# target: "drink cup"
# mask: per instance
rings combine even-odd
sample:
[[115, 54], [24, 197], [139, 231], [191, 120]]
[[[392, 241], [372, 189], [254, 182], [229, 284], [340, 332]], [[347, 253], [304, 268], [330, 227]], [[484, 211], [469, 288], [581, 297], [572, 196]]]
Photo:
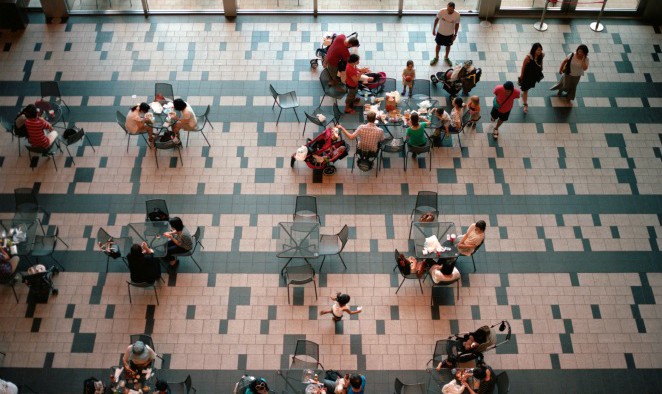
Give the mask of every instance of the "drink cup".
[[451, 239], [451, 235], [449, 234], [447, 234], [447, 240], [450, 241]]
[[50, 116], [53, 117], [55, 116], [55, 112], [54, 110], [50, 110], [49, 113]]
[[450, 237], [451, 242], [455, 242], [456, 236], [456, 234], [451, 234]]

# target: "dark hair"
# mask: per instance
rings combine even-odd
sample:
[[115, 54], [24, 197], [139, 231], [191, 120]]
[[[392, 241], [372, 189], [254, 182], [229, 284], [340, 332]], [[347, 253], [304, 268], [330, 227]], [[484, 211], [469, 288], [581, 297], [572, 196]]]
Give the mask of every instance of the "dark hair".
[[157, 380], [155, 387], [157, 390], [161, 391], [168, 390], [169, 387], [168, 386], [167, 382], [162, 380]]
[[418, 126], [419, 124], [419, 117], [418, 113], [414, 111], [415, 112], [412, 112], [410, 116], [410, 120], [411, 126]]
[[514, 89], [514, 85], [512, 81], [508, 81], [504, 83], [503, 86], [505, 90], [512, 90]]
[[175, 99], [173, 102], [173, 107], [174, 105], [175, 110], [179, 111], [183, 111], [186, 107], [187, 105], [185, 101], [180, 98], [179, 99]]
[[448, 6], [455, 8], [455, 4], [454, 2], [450, 2], [449, 1]]
[[169, 219], [169, 223], [171, 227], [177, 231], [182, 231], [184, 227], [182, 220], [178, 217], [173, 217]]
[[444, 111], [443, 107], [439, 107], [434, 111], [440, 116], [442, 116], [444, 112]]
[[346, 304], [350, 302], [351, 297], [347, 294], [336, 293], [336, 300], [341, 307], [346, 305]]
[[461, 108], [463, 105], [463, 101], [461, 97], [455, 97], [453, 100], [453, 104], [454, 104]]
[[537, 42], [533, 44], [531, 49], [530, 52], [531, 57], [535, 58], [535, 54], [538, 48], [541, 48], [542, 50], [542, 45], [539, 43]]
[[356, 37], [351, 37], [346, 41], [348, 42], [350, 46], [348, 47], [358, 47], [360, 46], [359, 41]]
[[361, 388], [362, 382], [361, 376], [358, 374], [354, 374], [350, 376], [349, 382], [352, 387], [353, 388], [357, 389]]
[[142, 112], [146, 113], [150, 110], [150, 106], [146, 103], [143, 102], [139, 104], [132, 107], [131, 106], [131, 111], [136, 111], [134, 110], [139, 109], [141, 113]]
[[476, 222], [475, 225], [477, 228], [484, 232], [486, 228], [486, 222], [484, 220], [480, 220]]
[[252, 392], [257, 393], [257, 386], [259, 385], [263, 385], [266, 390], [269, 391], [269, 388], [267, 382], [264, 378], [258, 378], [253, 381], [252, 381], [250, 385], [250, 390], [251, 388]]
[[582, 50], [586, 56], [587, 54], [588, 56], [589, 51], [588, 47], [586, 45], [582, 44], [577, 47], [577, 51], [580, 50]]
[[408, 60], [406, 63], [407, 66], [411, 65], [415, 65], [414, 64], [413, 60]]
[[347, 63], [353, 64], [354, 63], [358, 62], [360, 59], [359, 55], [355, 54], [351, 54], [348, 59]]
[[24, 108], [22, 112], [28, 119], [35, 119], [37, 116], [37, 108], [34, 104], [30, 104]]
[[486, 376], [486, 369], [482, 367], [478, 367], [473, 369], [473, 373], [472, 374], [474, 378], [480, 379], [484, 379]]
[[138, 256], [142, 255], [142, 246], [138, 244], [134, 244], [131, 246], [130, 253], [130, 254], [134, 256]]
[[366, 116], [368, 122], [370, 122], [374, 123], [376, 119], [376, 113], [373, 111], [369, 111]]

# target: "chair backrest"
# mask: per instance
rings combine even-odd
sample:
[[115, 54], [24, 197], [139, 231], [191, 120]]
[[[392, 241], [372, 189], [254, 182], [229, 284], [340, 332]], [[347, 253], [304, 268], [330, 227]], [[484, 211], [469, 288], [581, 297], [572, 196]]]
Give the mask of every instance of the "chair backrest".
[[430, 207], [432, 211], [438, 212], [438, 195], [436, 192], [428, 191], [419, 191], [417, 197], [416, 201], [415, 210], [421, 210], [420, 208], [426, 209]]
[[[394, 254], [396, 266], [401, 275], [404, 276], [408, 275], [412, 272], [407, 272], [404, 270], [408, 269], [403, 267], [400, 265], [400, 256], [401, 254], [396, 248]], [[410, 267], [407, 265], [405, 265], [405, 267]]]
[[306, 117], [310, 122], [319, 126], [323, 127], [325, 125], [315, 116], [313, 116], [304, 111], [304, 113]]
[[479, 245], [477, 245], [473, 252], [470, 254], [472, 255], [476, 253], [483, 245], [485, 240], [484, 241], [484, 237], [483, 239]]
[[465, 108], [463, 110], [462, 120], [461, 118], [462, 130], [471, 120], [472, 114]]
[[343, 113], [338, 106], [336, 102], [334, 102], [333, 106], [333, 110], [334, 118], [336, 123], [340, 123], [340, 121], [343, 115]]
[[293, 359], [299, 359], [300, 361], [307, 362], [305, 358], [311, 358], [315, 363], [319, 362], [319, 345], [313, 341], [299, 339], [296, 344]]
[[15, 203], [15, 207], [17, 212], [28, 212], [30, 213], [38, 211], [39, 206], [37, 198], [32, 188], [14, 188]]
[[25, 145], [25, 148], [30, 152], [40, 154], [52, 154], [50, 151], [51, 147], [50, 146], [45, 148], [43, 147], [37, 147], [29, 145]]
[[400, 379], [396, 377], [394, 382], [394, 386], [395, 394], [400, 394], [402, 393], [402, 389], [404, 386], [404, 385], [400, 380]]
[[165, 150], [178, 149], [180, 145], [176, 145], [172, 140], [165, 141], [161, 141], [155, 140], [154, 143], [154, 147], [157, 149], [161, 150]]
[[49, 97], [47, 98], [54, 97], [61, 98], [61, 95], [58, 82], [56, 81], [43, 81], [40, 83], [41, 93], [41, 98]]
[[174, 101], [174, 93], [172, 85], [168, 83], [155, 83], [155, 97], [159, 94], [161, 94], [164, 98], [168, 98], [173, 101]]
[[320, 77], [320, 82], [323, 90], [327, 90], [327, 86], [331, 79], [330, 74], [327, 68], [326, 68], [321, 72]]
[[273, 86], [270, 83], [269, 88], [272, 96], [276, 102], [277, 105], [278, 103], [278, 93]]
[[[442, 361], [442, 357], [447, 355], [448, 353], [447, 348], [448, 344], [448, 340], [437, 340], [435, 344], [435, 348], [434, 349], [432, 358], [433, 362], [438, 362]], [[432, 366], [436, 367], [436, 364]]]
[[68, 146], [77, 142], [81, 140], [85, 134], [84, 128], [78, 128], [72, 127], [66, 129], [62, 135], [62, 142]]
[[110, 234], [108, 234], [106, 230], [101, 227], [98, 231], [96, 238], [97, 243], [99, 243], [103, 244], [107, 242], [113, 238]]
[[[149, 200], [146, 200], [146, 216], [147, 220], [154, 221], [163, 221], [169, 219], [169, 212], [166, 201], [163, 199], [153, 199]], [[165, 219], [161, 216], [165, 213]], [[157, 214], [161, 217], [156, 218]], [[152, 215], [152, 218], [149, 216]]]
[[155, 346], [153, 342], [153, 340], [151, 336], [146, 334], [134, 334], [130, 335], [130, 343], [133, 344], [137, 341], [142, 341], [143, 343], [151, 348], [156, 352]]
[[386, 92], [391, 92], [396, 90], [396, 79], [392, 78], [386, 78], [383, 87], [383, 91]]
[[187, 394], [190, 392], [190, 391], [192, 387], [192, 379], [190, 375], [188, 375], [184, 382], [185, 388], [186, 386]]
[[126, 134], [129, 134], [128, 130], [127, 130], [125, 125], [126, 123], [126, 116], [119, 111], [116, 111], [116, 120], [119, 126], [124, 130]]
[[297, 196], [295, 206], [295, 210], [294, 215], [310, 216], [312, 214], [317, 215], [317, 202], [315, 196]]
[[210, 112], [211, 107], [209, 106], [211, 105], [207, 105], [207, 107], [205, 111], [202, 116], [205, 120], [207, 120]]
[[506, 394], [508, 393], [510, 388], [508, 375], [506, 371], [503, 371], [496, 376], [496, 385], [498, 390], [498, 394]]
[[204, 227], [200, 226], [199, 225], [196, 229], [195, 233], [193, 234], [194, 242], [193, 248], [191, 249], [191, 253], [193, 253], [197, 248], [198, 244], [200, 244], [202, 239], [204, 235]]
[[413, 95], [421, 95], [426, 97], [429, 98], [431, 97], [431, 91], [430, 80], [426, 79], [416, 79], [414, 80], [413, 91]]
[[341, 242], [341, 245], [340, 252], [342, 252], [348, 240], [349, 233], [349, 229], [348, 225], [344, 225], [344, 227], [339, 231], [338, 236]]

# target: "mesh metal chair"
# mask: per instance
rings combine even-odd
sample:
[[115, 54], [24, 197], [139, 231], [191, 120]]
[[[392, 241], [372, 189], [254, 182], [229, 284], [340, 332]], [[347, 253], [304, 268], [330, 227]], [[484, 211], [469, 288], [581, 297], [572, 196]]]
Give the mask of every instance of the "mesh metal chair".
[[412, 92], [414, 97], [418, 96], [419, 97], [423, 97], [431, 99], [431, 84], [430, 80], [426, 79], [415, 79], [414, 82]]
[[62, 265], [53, 255], [57, 246], [58, 240], [64, 244], [68, 248], [70, 246], [59, 237], [59, 227], [55, 226], [54, 235], [49, 235], [43, 234], [35, 236], [35, 240], [32, 248], [30, 252], [30, 255], [36, 258], [39, 263], [39, 257], [50, 257], [62, 271], [66, 271]]
[[469, 255], [471, 257], [474, 269], [473, 272], [476, 272], [476, 267], [474, 258], [474, 254], [482, 247], [484, 243], [484, 238], [483, 241], [478, 245], [476, 247], [473, 252]]
[[169, 212], [166, 201], [163, 199], [151, 199], [145, 201], [146, 211], [146, 221], [165, 221], [169, 220]]
[[329, 96], [335, 100], [335, 103], [337, 103], [337, 100], [343, 98], [347, 92], [345, 89], [337, 89], [336, 86], [330, 86], [328, 85], [331, 80], [329, 71], [325, 68], [320, 75], [320, 81], [324, 94], [320, 102], [323, 103], [325, 97]]
[[341, 254], [348, 240], [349, 232], [349, 227], [345, 224], [339, 233], [330, 235], [321, 235], [320, 239], [319, 254], [323, 259], [320, 268], [320, 272], [321, 272], [326, 256], [334, 255], [338, 255], [345, 269], [348, 269]]
[[58, 81], [43, 81], [40, 83], [41, 93], [41, 98], [49, 98], [53, 97], [59, 100], [66, 107], [68, 111], [70, 111], [69, 107], [63, 99], [60, 90]]
[[[183, 167], [183, 159], [181, 153], [181, 144], [176, 144], [171, 140], [162, 142], [154, 140], [154, 153], [157, 169], [159, 168], [158, 157], [158, 150], [176, 150], [179, 156], [180, 161]], [[177, 158], [177, 156], [174, 157]]]
[[300, 122], [296, 109], [299, 105], [298, 99], [295, 91], [292, 91], [284, 93], [278, 93], [270, 83], [269, 87], [271, 94], [274, 99], [274, 103], [272, 106], [272, 111], [277, 104], [280, 109], [276, 124], [278, 125], [281, 114], [283, 109], [293, 109], [298, 122]]
[[55, 152], [55, 148], [57, 148], [62, 152], [57, 140], [50, 146], [45, 148], [39, 147], [34, 147], [28, 144], [25, 145], [25, 147], [28, 151], [30, 166], [33, 172], [35, 166], [36, 168], [36, 163], [33, 167], [32, 162], [33, 153], [37, 157], [41, 156], [44, 157], [50, 157], [57, 172], [58, 169], [54, 156]]
[[406, 274], [402, 267], [401, 268], [399, 264], [400, 252], [396, 249], [394, 253], [395, 257], [396, 266], [402, 278], [402, 280], [397, 290], [396, 291], [396, 295], [405, 281], [405, 280], [410, 279], [414, 279], [418, 280], [421, 291], [421, 293], [423, 293], [422, 284], [422, 278], [418, 277], [417, 273], [411, 272], [408, 274]]
[[18, 266], [10, 275], [4, 278], [0, 278], [0, 285], [7, 285], [11, 287], [17, 303], [19, 303], [19, 298], [16, 292], [15, 288], [15, 284], [20, 281], [17, 280], [17, 276], [19, 276], [19, 273]]
[[322, 365], [319, 361], [319, 345], [313, 341], [299, 339], [296, 344], [294, 354], [290, 365], [290, 369], [315, 369], [319, 368], [324, 369]]
[[18, 145], [18, 153], [21, 158], [21, 139], [23, 138], [27, 139], [27, 130], [24, 128], [20, 128], [20, 129], [16, 127], [15, 121], [11, 121], [0, 116], [0, 122], [5, 130], [11, 133], [12, 137], [12, 142], [16, 137]]
[[192, 379], [189, 374], [184, 381], [180, 382], [176, 382], [174, 383], [168, 382], [168, 387], [170, 390], [170, 394], [184, 394], [197, 393], [196, 389], [192, 384]]
[[131, 334], [130, 337], [130, 343], [133, 344], [137, 341], [141, 341], [146, 345], [150, 347], [156, 353], [157, 359], [158, 359], [162, 362], [163, 362], [163, 358], [158, 353], [152, 338], [150, 335], [144, 334]]
[[[362, 151], [358, 149], [358, 142], [357, 145], [357, 149], [355, 149], [352, 162], [351, 173], [353, 173], [355, 165], [362, 171], [366, 172], [370, 170], [375, 167], [375, 163], [381, 155], [381, 145], [378, 146], [378, 150], [375, 152], [370, 152]], [[379, 173], [379, 162], [376, 168], [375, 176], [377, 177]], [[363, 160], [359, 164], [359, 159]]]
[[429, 171], [431, 171], [432, 163], [432, 143], [429, 137], [425, 131], [426, 139], [426, 144], [422, 146], [410, 146], [409, 144], [405, 144], [405, 152], [404, 169], [406, 172], [407, 168], [408, 159], [408, 154], [410, 153], [418, 155], [426, 153], [428, 154], [429, 167]]
[[383, 92], [385, 93], [389, 93], [393, 91], [396, 91], [396, 79], [392, 78], [386, 78], [383, 87]]
[[132, 244], [132, 240], [130, 237], [116, 238], [112, 236], [103, 228], [99, 228], [96, 239], [97, 245], [103, 245], [111, 241], [117, 246], [116, 253], [113, 253], [113, 251], [107, 250], [102, 250], [107, 257], [106, 262], [106, 272], [108, 272], [109, 265], [109, 261], [112, 257], [114, 259], [121, 258], [128, 270], [129, 267], [126, 258]]
[[158, 294], [157, 295], [156, 284], [156, 280], [155, 280], [151, 282], [138, 282], [140, 283], [130, 281], [126, 281], [130, 300], [130, 303], [132, 303], [131, 288], [132, 287], [145, 288], [145, 289], [149, 288], [153, 288], [157, 303], [157, 305], [159, 305]]
[[453, 280], [436, 283], [432, 280], [432, 275], [429, 275], [432, 287], [431, 294], [431, 301], [430, 305], [434, 307], [434, 289], [444, 287], [451, 287], [454, 283], [456, 286], [456, 296], [458, 301], [460, 297], [460, 283], [461, 277], [459, 276]]
[[155, 97], [160, 94], [161, 95], [165, 98], [174, 101], [174, 93], [172, 85], [168, 83], [155, 83]]
[[341, 119], [343, 119], [343, 127], [348, 130], [356, 130], [359, 126], [363, 124], [361, 117], [362, 115], [358, 111], [352, 114], [348, 114], [341, 111], [336, 102], [333, 105], [334, 120], [336, 124], [340, 123]]
[[448, 137], [445, 132], [442, 132], [441, 144], [443, 147], [443, 142], [447, 137], [452, 139], [452, 135], [457, 135], [459, 147], [462, 148], [460, 136], [460, 133], [463, 133], [471, 118], [471, 113], [468, 111], [464, 111], [461, 121], [461, 129], [457, 130], [453, 128], [449, 129]]
[[[67, 151], [69, 156], [72, 160], [72, 162], [75, 166], [75, 162], [71, 153], [68, 147], [76, 143], [84, 138], [95, 153], [96, 151], [89, 138], [86, 134], [83, 128], [69, 128], [65, 130], [63, 135], [60, 136], [60, 140], [65, 147]], [[66, 136], [65, 138], [65, 134], [69, 134]]]
[[413, 218], [415, 214], [419, 215], [430, 212], [434, 213], [436, 217], [439, 215], [438, 204], [438, 195], [436, 192], [428, 191], [419, 191], [416, 200], [415, 206], [412, 210], [410, 217]]
[[15, 204], [15, 212], [22, 214], [26, 214], [35, 218], [40, 210], [42, 211], [46, 217], [50, 217], [50, 213], [42, 207], [39, 203], [37, 199], [37, 195], [32, 188], [14, 188]]
[[425, 384], [423, 383], [409, 384], [405, 384], [401, 382], [399, 378], [395, 378], [394, 384], [395, 394], [425, 394]]
[[186, 145], [188, 148], [189, 140], [189, 136], [191, 132], [200, 132], [203, 136], [209, 147], [211, 147], [210, 143], [207, 138], [203, 131], [204, 128], [206, 124], [210, 125], [212, 129], [214, 129], [212, 123], [210, 122], [208, 117], [210, 112], [210, 105], [208, 105], [205, 111], [202, 116], [198, 119], [198, 125], [202, 123], [202, 126], [199, 127], [194, 130], [186, 130], [182, 129], [182, 130], [187, 132], [187, 136]]
[[192, 249], [186, 252], [182, 253], [173, 254], [173, 256], [184, 257], [190, 257], [195, 264], [198, 268], [200, 273], [202, 271], [201, 268], [193, 256], [196, 250], [198, 245], [204, 248], [201, 243], [202, 238], [204, 234], [204, 227], [198, 226], [195, 233], [194, 232], [193, 239], [194, 243]]
[[[320, 108], [317, 108], [312, 114], [308, 114], [305, 110], [304, 112], [306, 119], [304, 124], [304, 128], [301, 136], [305, 135], [306, 128], [308, 121], [318, 126], [323, 128], [330, 124], [335, 122], [335, 118], [331, 117], [323, 112]], [[320, 121], [317, 115], [322, 113], [326, 119], [324, 122]]]
[[316, 301], [318, 297], [317, 294], [315, 278], [315, 272], [310, 264], [306, 263], [305, 265], [299, 266], [289, 266], [285, 268], [283, 272], [287, 287], [288, 295], [288, 304], [290, 304], [290, 285], [304, 285], [311, 282], [313, 283], [315, 292]]
[[439, 363], [443, 361], [444, 357], [447, 356], [448, 352], [447, 347], [448, 349], [448, 339], [442, 340], [436, 340], [435, 346], [432, 357], [426, 364], [426, 366], [432, 364], [432, 368], [436, 367]]
[[293, 217], [294, 221], [302, 220], [303, 221], [312, 221], [319, 222], [320, 220], [318, 213], [317, 206], [317, 201], [315, 196], [297, 196], [295, 206]]
[[509, 393], [510, 388], [509, 379], [508, 375], [506, 371], [503, 371], [496, 376], [496, 384], [498, 392], [498, 394], [505, 394]]
[[145, 135], [148, 131], [144, 131], [136, 133], [131, 133], [127, 130], [125, 126], [126, 122], [126, 117], [121, 112], [117, 111], [116, 112], [116, 120], [119, 126], [124, 130], [126, 134], [128, 139], [127, 142], [127, 152], [128, 152], [130, 141], [131, 136], [136, 135], [140, 135], [148, 146], [149, 146], [147, 139]]

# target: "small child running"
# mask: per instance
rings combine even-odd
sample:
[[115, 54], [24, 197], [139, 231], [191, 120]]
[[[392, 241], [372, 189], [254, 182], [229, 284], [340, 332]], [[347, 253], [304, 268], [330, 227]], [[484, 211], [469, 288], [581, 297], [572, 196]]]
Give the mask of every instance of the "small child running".
[[347, 305], [350, 301], [351, 297], [347, 294], [342, 294], [338, 292], [335, 297], [330, 297], [334, 303], [331, 310], [324, 310], [320, 311], [320, 315], [323, 315], [331, 313], [334, 321], [337, 322], [341, 320], [344, 312], [346, 312], [351, 315], [360, 313], [362, 311], [362, 307], [359, 306], [356, 311], [352, 311]]
[[409, 97], [412, 97], [413, 93], [412, 88], [413, 90], [413, 82], [416, 77], [416, 73], [414, 67], [414, 63], [412, 60], [408, 60], [406, 64], [406, 68], [402, 71], [402, 80], [403, 86], [402, 97], [406, 94], [407, 87], [409, 87]]
[[481, 117], [480, 112], [480, 97], [473, 95], [475, 96], [471, 96], [469, 102], [467, 106], [468, 110], [471, 115], [471, 117], [467, 125], [475, 129], [476, 127], [477, 121], [479, 121]]

